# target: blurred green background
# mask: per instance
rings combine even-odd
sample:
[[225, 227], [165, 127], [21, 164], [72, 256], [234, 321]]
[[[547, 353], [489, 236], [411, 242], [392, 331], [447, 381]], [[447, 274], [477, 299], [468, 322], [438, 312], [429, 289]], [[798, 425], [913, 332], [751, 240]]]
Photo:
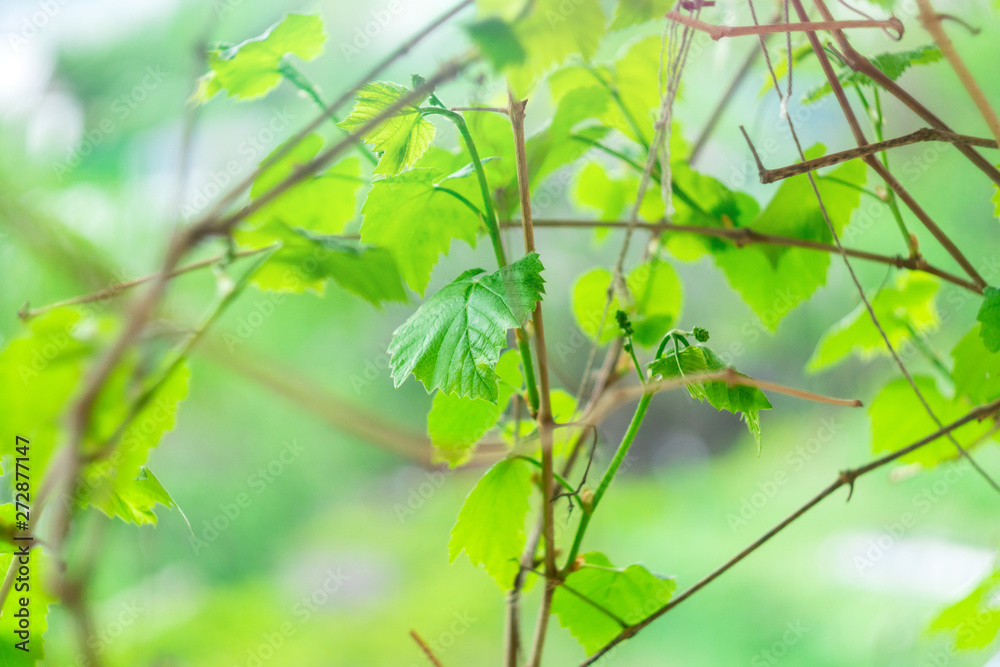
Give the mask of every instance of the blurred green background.
[[[408, 632], [415, 628], [449, 667], [499, 663], [504, 596], [463, 557], [447, 564], [449, 527], [481, 470], [427, 471], [356, 435], [357, 423], [421, 434], [431, 398], [413, 380], [393, 390], [385, 352], [391, 333], [417, 304], [393, 305], [380, 312], [332, 285], [326, 294], [278, 298], [250, 290], [232, 308], [193, 361], [192, 392], [180, 410], [179, 425], [153, 453], [150, 466], [185, 511], [195, 536], [176, 512], [161, 511], [159, 527], [138, 529], [94, 515], [83, 518], [78, 533], [102, 532], [92, 597], [101, 657], [110, 665], [425, 665]], [[199, 55], [211, 41], [237, 42], [258, 34], [290, 10], [320, 11], [330, 36], [325, 55], [301, 66], [331, 99], [398, 44], [451, 5], [451, 0], [383, 2], [3, 0], [0, 20], [0, 338], [17, 336], [22, 304], [41, 305], [153, 271], [176, 224], [193, 218], [315, 114], [311, 102], [286, 84], [262, 102], [238, 103], [221, 97], [197, 110], [185, 103], [205, 65]], [[961, 465], [909, 477], [880, 472], [861, 480], [849, 504], [838, 494], [701, 593], [601, 661], [608, 665], [990, 665], [990, 652], [953, 655], [946, 639], [924, 633], [940, 608], [961, 597], [992, 567], [1000, 535], [997, 496]], [[763, 418], [763, 453], [738, 421], [676, 393], [659, 397], [590, 534], [588, 548], [602, 550], [618, 563], [642, 562], [654, 572], [675, 575], [682, 590], [732, 555], [832, 480], [838, 470], [867, 461], [870, 450], [866, 412], [777, 398]], [[828, 284], [769, 334], [707, 258], [692, 264], [674, 263], [686, 285], [683, 327], [706, 326], [721, 353], [742, 342], [741, 371], [821, 393], [870, 400], [895, 370], [885, 358], [866, 365], [855, 359], [819, 376], [802, 371], [820, 334], [858, 304], [844, 267], [834, 261]], [[894, 152], [898, 176], [994, 282], [1000, 269], [991, 184], [956, 152], [917, 145]], [[757, 137], [784, 137], [775, 98], [758, 94], [765, 72], [758, 66], [744, 83], [696, 168], [766, 201], [773, 191], [746, 177], [741, 122]], [[568, 341], [577, 333], [568, 308], [573, 279], [590, 268], [613, 264], [620, 236], [599, 243], [589, 232], [539, 230], [537, 244], [546, 264], [548, 336]], [[754, 41], [702, 38], [695, 45], [676, 117], [686, 138], [692, 140]], [[962, 133], [988, 134], [951, 71], [941, 64], [913, 70], [902, 82]], [[984, 30], [958, 45], [988, 95], [998, 90], [997, 45], [1000, 22], [983, 3], [939, 3]], [[805, 108], [791, 104], [806, 145], [822, 140], [832, 151], [853, 145], [833, 98]], [[455, 22], [439, 31], [383, 77], [405, 83], [466, 46]], [[178, 279], [162, 317], [183, 326], [197, 322], [216, 289], [211, 271]], [[972, 324], [978, 303], [954, 286], [942, 285], [939, 302], [943, 326], [931, 342], [943, 356]], [[896, 254], [899, 234], [881, 207], [849, 233], [850, 245]], [[46, 665], [78, 665], [70, 619], [60, 609], [51, 613]], [[542, 187], [551, 202], [535, 215], [585, 217], [570, 197], [577, 165]], [[465, 266], [489, 261], [488, 243], [474, 251], [457, 243], [433, 273], [432, 291]], [[920, 45], [926, 38], [910, 17], [902, 46], [875, 31], [856, 34], [858, 49], [868, 54]], [[579, 345], [551, 362], [562, 387], [574, 392], [590, 348]], [[584, 653], [559, 627], [549, 637], [547, 665], [577, 665]], [[474, 71], [440, 92], [452, 104], [491, 101]], [[599, 463], [606, 462], [631, 413], [625, 407], [603, 425]], [[922, 126], [905, 108], [885, 103], [889, 136]], [[609, 35], [598, 56], [611, 57], [630, 39], [659, 31], [649, 25]], [[529, 103], [529, 131], [542, 125], [550, 107], [543, 88]], [[856, 264], [864, 284], [873, 291], [887, 276], [886, 266]], [[822, 74], [812, 62], [797, 74], [799, 92], [817, 85]], [[765, 160], [772, 168], [793, 161], [793, 147], [786, 142]], [[1000, 455], [991, 443], [978, 454], [983, 467], [1000, 471]], [[921, 245], [931, 263], [950, 264], [920, 229]], [[438, 143], [455, 146], [453, 133], [440, 124]], [[914, 527], [895, 529], [907, 511], [918, 518]], [[906, 361], [918, 372], [925, 364], [911, 349]], [[126, 297], [105, 306], [111, 312], [130, 301]]]

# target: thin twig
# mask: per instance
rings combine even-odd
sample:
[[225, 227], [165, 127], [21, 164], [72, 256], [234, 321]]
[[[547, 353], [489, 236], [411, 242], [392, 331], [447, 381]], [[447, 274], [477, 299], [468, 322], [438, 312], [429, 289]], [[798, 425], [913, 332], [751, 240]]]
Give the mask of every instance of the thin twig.
[[[536, 421], [541, 438], [543, 538], [545, 547], [544, 561], [547, 580], [539, 613], [529, 666], [539, 667], [546, 637], [554, 587], [552, 582], [557, 576], [555, 549], [553, 505], [551, 501], [554, 492], [552, 446], [552, 435], [553, 421], [551, 403], [549, 375], [542, 306], [539, 301], [532, 315], [535, 339], [540, 400]], [[529, 170], [526, 152], [524, 120], [526, 100], [518, 100], [509, 91], [508, 96], [508, 114], [510, 118], [514, 140], [518, 188], [526, 254], [535, 252], [535, 246], [530, 197]], [[511, 646], [509, 650], [516, 651], [517, 647]]]
[[934, 39], [983, 117], [997, 142], [1000, 142], [1000, 120], [982, 90], [958, 53], [952, 41], [948, 36], [941, 23], [941, 16], [936, 13], [928, 0], [916, 0], [919, 7], [919, 19], [924, 28]]
[[742, 26], [727, 26], [710, 24], [675, 11], [666, 13], [666, 18], [707, 34], [715, 41], [728, 37], [734, 37], [796, 32], [803, 32], [814, 33], [814, 31], [856, 28], [891, 28], [902, 34], [903, 26], [899, 19], [893, 18], [886, 20], [847, 20], [843, 21], [831, 20], [812, 22]]
[[[24, 308], [19, 312], [19, 316], [22, 320], [27, 321], [52, 310], [63, 307], [107, 300], [116, 296], [122, 292], [155, 279], [158, 274], [150, 274], [139, 278], [110, 285], [102, 290], [70, 298], [43, 306], [36, 309]], [[231, 258], [240, 258], [253, 256], [274, 250], [277, 246], [272, 245], [261, 248], [239, 251], [231, 254], [227, 253], [222, 253], [212, 257], [180, 267], [171, 272], [169, 278], [174, 278], [183, 274], [219, 264]]]
[[431, 649], [415, 630], [411, 629], [409, 633], [424, 654], [430, 661], [434, 667], [444, 667], [440, 661], [436, 656]]
[[758, 167], [761, 183], [767, 184], [807, 172], [838, 164], [853, 159], [860, 158], [889, 149], [920, 142], [933, 141], [970, 145], [996, 149], [999, 145], [993, 140], [958, 134], [933, 128], [923, 128], [909, 134], [875, 143], [869, 143], [859, 147], [829, 154], [776, 169], [765, 169], [758, 159]]
[[629, 627], [583, 662], [580, 667], [592, 665], [614, 647], [631, 637], [717, 579], [840, 488], [846, 486], [851, 490], [858, 478], [897, 460], [973, 421], [980, 420], [996, 413], [1000, 406], [1000, 398], [974, 409], [960, 419], [909, 445], [870, 462], [863, 466], [841, 472], [836, 480], [730, 559], [640, 622]]
[[[850, 262], [824, 204], [812, 173], [807, 174], [821, 210], [837, 245], [841, 250], [842, 257], [862, 301], [892, 358], [929, 416], [940, 428], [941, 422], [919, 388], [886, 334]], [[985, 282], [947, 235], [934, 224], [918, 215], [922, 211], [880, 161], [868, 154], [864, 159], [912, 209], [952, 255], [978, 284], [985, 286]], [[846, 95], [825, 51], [814, 33], [809, 33], [807, 37], [859, 146], [864, 146], [867, 142], [854, 113], [847, 100]], [[975, 460], [950, 432], [948, 438], [959, 453], [966, 458], [981, 477], [996, 491], [1000, 494], [1000, 484], [984, 469]], [[804, 152], [796, 134], [793, 121], [789, 115], [787, 121], [801, 159], [805, 159]], [[791, 0], [798, 15], [804, 18], [805, 12], [801, 0]], [[792, 63], [789, 55], [788, 74], [788, 97], [791, 93]], [[815, 0], [820, 12], [829, 12], [822, 0]], [[770, 64], [766, 47], [762, 45], [769, 68]], [[772, 77], [776, 78], [771, 67]]]

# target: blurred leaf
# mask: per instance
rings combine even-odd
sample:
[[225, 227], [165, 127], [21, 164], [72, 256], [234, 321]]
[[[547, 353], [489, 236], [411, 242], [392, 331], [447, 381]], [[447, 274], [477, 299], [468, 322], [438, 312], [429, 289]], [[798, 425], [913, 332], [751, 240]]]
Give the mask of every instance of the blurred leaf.
[[526, 542], [525, 523], [530, 506], [533, 466], [522, 459], [505, 459], [496, 464], [481, 478], [467, 498], [460, 512], [449, 542], [449, 558], [452, 563], [463, 550], [474, 565], [482, 566], [503, 590], [509, 590], [519, 569], [519, 559]]
[[[735, 414], [741, 414], [754, 438], [759, 452], [761, 444], [761, 431], [759, 411], [773, 408], [765, 394], [757, 387], [742, 385], [730, 386], [727, 382], [719, 381], [688, 383], [687, 387], [691, 395], [701, 401], [708, 400], [709, 404], [719, 410], [727, 410]], [[701, 345], [692, 345], [680, 350], [679, 364], [676, 352], [668, 346], [666, 354], [648, 365], [650, 372], [665, 379], [722, 371], [729, 366], [708, 347]]]
[[399, 175], [375, 181], [362, 209], [363, 221], [360, 238], [365, 242], [386, 248], [393, 256], [406, 283], [422, 296], [429, 281], [431, 271], [441, 254], [447, 254], [453, 239], [461, 239], [474, 248], [481, 222], [473, 212], [453, 196], [435, 187], [434, 182], [439, 172], [427, 169], [415, 169]]
[[508, 330], [520, 326], [544, 294], [544, 281], [540, 274], [543, 268], [537, 254], [533, 253], [491, 274], [477, 268], [466, 271], [430, 298], [395, 332], [389, 349], [394, 382], [397, 388], [411, 373], [424, 384], [428, 392], [437, 389], [462, 396], [482, 398], [496, 404], [499, 397], [495, 367], [505, 344]]
[[954, 647], [959, 650], [980, 649], [985, 648], [995, 640], [1000, 630], [1000, 608], [997, 604], [997, 593], [1000, 586], [1000, 568], [990, 574], [966, 597], [942, 611], [931, 623], [928, 630], [932, 632], [946, 632], [953, 636]]
[[521, 388], [522, 378], [519, 368], [520, 356], [517, 350], [508, 350], [501, 357], [495, 370], [499, 379], [499, 396], [496, 403], [478, 398], [463, 397], [456, 394], [436, 393], [427, 420], [428, 433], [434, 447], [434, 460], [447, 462], [453, 468], [467, 462], [474, 452], [473, 446], [495, 425], [509, 402], [511, 396]]
[[987, 350], [979, 331], [981, 325], [977, 324], [960, 340], [951, 353], [954, 361], [952, 376], [955, 386], [956, 395], [967, 397], [974, 405], [982, 404], [1000, 396], [1000, 354], [991, 353]]
[[570, 3], [563, 0], [536, 0], [532, 5], [530, 13], [514, 25], [514, 31], [526, 54], [525, 63], [507, 70], [508, 80], [516, 95], [523, 98], [531, 91], [540, 76], [572, 55], [581, 55], [585, 61], [592, 57], [605, 30], [606, 20], [598, 0], [574, 0]]
[[983, 294], [984, 300], [977, 314], [977, 320], [981, 323], [980, 334], [987, 349], [991, 352], [1000, 352], [1000, 289], [992, 287], [986, 287]]
[[238, 231], [233, 234], [242, 249], [258, 249], [280, 244], [280, 248], [253, 275], [251, 282], [264, 291], [282, 293], [302, 293], [309, 290], [319, 294], [324, 293], [327, 280], [332, 279], [345, 289], [377, 306], [386, 301], [407, 301], [399, 271], [391, 253], [385, 249], [348, 240], [335, 236], [314, 235], [303, 229], [294, 229], [281, 222], [273, 221], [253, 231]]
[[83, 365], [93, 349], [93, 341], [89, 339], [87, 331], [95, 326], [93, 319], [81, 326], [81, 312], [73, 308], [60, 308], [33, 319], [22, 335], [11, 340], [0, 356], [0, 425], [7, 436], [0, 447], [0, 455], [13, 455], [17, 434], [30, 441], [32, 475], [38, 480], [44, 476], [55, 444], [59, 441], [61, 418], [82, 377]]
[[245, 100], [264, 96], [280, 83], [282, 76], [279, 70], [282, 58], [289, 54], [294, 54], [305, 60], [310, 60], [322, 53], [326, 36], [321, 18], [315, 14], [293, 14], [288, 15], [260, 36], [227, 49], [210, 51], [208, 55], [209, 72], [199, 80], [198, 89], [192, 99], [203, 104], [221, 90], [226, 90], [230, 96]]
[[[897, 275], [896, 286], [883, 288], [869, 301], [884, 331], [894, 348], [912, 337], [911, 330], [920, 334], [937, 326], [939, 321], [934, 301], [939, 285], [938, 279], [927, 274], [915, 272], [905, 272]], [[873, 322], [867, 308], [862, 304], [827, 331], [820, 340], [807, 366], [813, 372], [826, 368], [842, 360], [853, 352], [866, 360], [880, 354], [885, 355], [889, 354], [882, 337]]]
[[564, 627], [580, 642], [587, 654], [591, 655], [613, 639], [624, 629], [608, 612], [629, 625], [637, 624], [668, 603], [676, 589], [676, 582], [671, 578], [657, 577], [641, 565], [631, 565], [623, 569], [614, 568], [605, 554], [593, 552], [583, 555], [583, 565], [568, 575], [563, 586], [557, 587], [552, 602], [552, 611]]
[[[869, 58], [873, 65], [881, 71], [890, 79], [896, 81], [910, 66], [933, 63], [939, 61], [943, 56], [939, 48], [933, 45], [927, 45], [906, 51], [891, 53], [885, 53]], [[837, 78], [845, 88], [852, 85], [863, 85], [874, 88], [876, 83], [866, 75], [842, 66]], [[828, 82], [807, 92], [803, 99], [803, 103], [812, 103], [833, 92]], [[839, 65], [839, 60], [833, 60]]]
[[671, 0], [620, 0], [616, 5], [615, 16], [609, 30], [615, 31], [652, 20], [662, 18], [676, 4]]
[[[606, 343], [619, 334], [614, 318], [615, 311], [626, 310], [632, 319], [635, 342], [646, 347], [655, 346], [680, 315], [683, 296], [681, 284], [676, 273], [670, 264], [661, 260], [653, 259], [635, 268], [625, 280], [632, 300], [624, 309], [617, 294], [612, 299], [600, 337], [600, 343]], [[573, 288], [573, 313], [579, 327], [592, 339], [596, 340], [607, 298], [607, 291], [613, 275], [604, 268], [597, 268], [580, 277]]]
[[[880, 454], [895, 451], [923, 438], [939, 429], [920, 402], [906, 378], [899, 378], [883, 387], [869, 407], [873, 453]], [[933, 412], [942, 424], [948, 424], [962, 417], [974, 407], [964, 401], [947, 399], [939, 390], [932, 378], [914, 375], [914, 381]], [[918, 463], [927, 468], [944, 461], [955, 459], [959, 454], [953, 443], [946, 436], [942, 436], [900, 459], [903, 463]], [[967, 448], [991, 429], [991, 422], [972, 422], [951, 432], [958, 442]]]
[[[159, 482], [145, 467], [151, 449], [157, 445], [165, 434], [174, 428], [179, 404], [187, 397], [190, 375], [186, 364], [180, 364], [164, 381], [144, 405], [140, 406], [111, 453], [87, 465], [82, 474], [83, 480], [79, 503], [84, 507], [93, 506], [108, 515], [137, 525], [156, 524], [157, 518], [154, 509], [157, 503], [180, 510]], [[111, 378], [98, 397], [92, 431], [88, 436], [92, 447], [99, 447], [114, 434], [130, 413], [132, 402], [127, 399], [127, 385], [134, 370], [123, 365]]]
[[[346, 224], [356, 213], [358, 191], [365, 182], [361, 177], [360, 163], [357, 158], [349, 158], [339, 162], [323, 173], [307, 178], [281, 194], [254, 213], [251, 219], [259, 225], [263, 221], [272, 220], [321, 234], [336, 234], [341, 232]], [[281, 183], [300, 166], [308, 163], [317, 156], [323, 145], [323, 139], [315, 134], [310, 134], [297, 144], [285, 155], [265, 170], [255, 179], [250, 192], [251, 198], [255, 199], [268, 192]], [[284, 143], [262, 161], [262, 165], [270, 161], [272, 155], [284, 149]]]
[[[405, 106], [375, 128], [363, 135], [363, 142], [372, 145], [374, 150], [379, 153], [379, 162], [373, 172], [377, 175], [395, 175], [415, 163], [434, 140], [435, 126], [424, 117], [419, 108], [420, 101]], [[358, 91], [354, 107], [349, 116], [340, 122], [339, 126], [350, 132], [355, 132], [379, 116], [411, 91], [404, 86], [387, 81], [376, 81], [367, 84]]]
[[501, 71], [510, 66], [520, 64], [524, 62], [526, 54], [510, 24], [499, 17], [494, 16], [482, 19], [466, 25], [464, 29], [496, 71]]

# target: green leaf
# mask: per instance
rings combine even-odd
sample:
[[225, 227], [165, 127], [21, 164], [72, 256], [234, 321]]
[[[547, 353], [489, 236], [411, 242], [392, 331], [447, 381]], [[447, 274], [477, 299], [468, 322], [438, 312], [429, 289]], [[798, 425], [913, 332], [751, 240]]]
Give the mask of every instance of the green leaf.
[[526, 542], [525, 521], [530, 507], [533, 467], [523, 459], [506, 459], [497, 463], [481, 478], [467, 498], [460, 512], [449, 542], [449, 559], [452, 563], [463, 550], [473, 565], [482, 566], [503, 590], [509, 590], [519, 569], [519, 559]]
[[673, 579], [656, 576], [641, 565], [635, 564], [622, 569], [613, 567], [608, 558], [600, 553], [592, 552], [583, 555], [583, 566], [566, 576], [565, 585], [557, 587], [553, 597], [552, 610], [561, 623], [580, 643], [588, 655], [593, 654], [617, 636], [624, 629], [608, 612], [629, 625], [640, 623], [669, 602], [677, 587]]
[[977, 314], [977, 320], [981, 323], [980, 334], [987, 349], [991, 352], [1000, 352], [1000, 289], [993, 287], [986, 287], [983, 294], [984, 300]]
[[570, 3], [563, 0], [535, 0], [529, 14], [515, 24], [514, 31], [526, 54], [524, 63], [507, 70], [508, 81], [518, 96], [525, 97], [532, 89], [540, 76], [572, 55], [580, 55], [586, 60], [592, 57], [605, 31], [606, 20], [598, 0], [574, 0]]
[[[782, 318], [809, 297], [826, 282], [831, 257], [829, 253], [794, 247], [753, 245], [741, 248], [730, 245], [714, 252], [716, 264], [725, 272], [728, 281], [758, 315], [766, 326], [774, 332]], [[827, 243], [833, 243], [833, 237], [820, 209], [806, 174], [785, 179], [767, 208], [749, 225], [758, 232]], [[852, 213], [860, 203], [860, 186], [865, 181], [865, 166], [856, 160], [837, 168], [826, 177], [819, 176], [817, 185], [835, 230], [840, 234], [849, 222]], [[821, 153], [821, 147], [815, 147], [806, 153], [808, 158]]]
[[[190, 374], [186, 364], [181, 364], [163, 382], [149, 401], [139, 409], [122, 435], [112, 454], [87, 465], [83, 472], [84, 481], [80, 494], [81, 507], [93, 506], [110, 516], [138, 525], [155, 524], [157, 519], [154, 509], [157, 503], [179, 510], [176, 504], [159, 482], [145, 466], [150, 450], [158, 444], [163, 435], [174, 428], [179, 403], [187, 397]], [[113, 376], [99, 397], [95, 410], [96, 418], [88, 438], [94, 446], [99, 446], [112, 435], [128, 414], [127, 385], [133, 369], [125, 368]]]
[[[735, 414], [741, 414], [754, 437], [759, 451], [761, 443], [761, 431], [759, 411], [773, 408], [765, 395], [758, 387], [742, 385], [729, 386], [727, 382], [717, 381], [696, 383], [688, 383], [687, 387], [692, 396], [701, 401], [706, 400], [718, 410], [727, 410]], [[714, 351], [704, 345], [692, 345], [680, 350], [679, 362], [675, 350], [669, 348], [665, 355], [649, 364], [649, 371], [666, 379], [708, 373], [725, 370], [728, 366]]]
[[[678, 277], [671, 265], [659, 259], [653, 259], [635, 268], [627, 277], [626, 282], [630, 296], [628, 306], [624, 309], [617, 294], [613, 297], [600, 337], [600, 343], [606, 343], [618, 335], [618, 328], [614, 320], [614, 313], [618, 310], [626, 310], [630, 316], [634, 327], [633, 341], [648, 348], [656, 344], [680, 316], [683, 297], [682, 288]], [[579, 327], [592, 339], [597, 339], [612, 274], [601, 267], [582, 275], [573, 288], [573, 312]]]
[[[940, 282], [931, 275], [915, 272], [905, 272], [897, 275], [896, 286], [883, 288], [869, 301], [884, 331], [894, 348], [912, 338], [912, 331], [919, 334], [937, 327], [939, 320], [934, 301]], [[863, 303], [823, 334], [806, 368], [814, 372], [835, 364], [854, 352], [864, 359], [870, 359], [877, 355], [889, 355], [882, 337], [873, 322]]]
[[[873, 454], [878, 454], [895, 451], [925, 437], [940, 428], [930, 417], [905, 378], [900, 378], [884, 386], [869, 406]], [[974, 407], [962, 400], [952, 400], [941, 394], [932, 378], [915, 375], [914, 381], [928, 404], [942, 424], [947, 424], [961, 418]], [[918, 463], [925, 467], [931, 467], [943, 461], [955, 459], [958, 455], [957, 449], [947, 436], [942, 436], [900, 459], [903, 463]], [[974, 421], [953, 431], [954, 439], [967, 448], [991, 429], [991, 423]]]
[[[5, 600], [0, 618], [0, 666], [33, 666], [40, 663], [45, 656], [45, 641], [44, 636], [48, 629], [48, 616], [49, 606], [56, 600], [49, 591], [46, 582], [51, 581], [54, 575], [48, 554], [39, 546], [35, 546], [28, 554], [30, 571], [26, 582], [28, 589], [11, 589]], [[22, 645], [26, 650], [22, 650], [18, 645], [23, 639], [16, 634], [21, 629], [20, 624], [21, 617], [15, 616], [22, 610], [21, 599], [27, 599], [26, 609], [29, 620], [30, 641]], [[23, 557], [12, 554], [2, 554], [0, 558], [0, 571], [7, 573], [13, 559]]]
[[533, 253], [491, 274], [487, 274], [481, 269], [468, 270], [431, 297], [395, 332], [389, 349], [394, 383], [398, 387], [411, 373], [424, 384], [428, 392], [435, 389], [470, 397], [482, 398], [494, 403], [498, 401], [497, 375], [494, 370], [506, 341], [507, 330], [520, 326], [544, 294], [544, 281], [540, 274], [543, 268], [537, 254]]
[[375, 181], [362, 210], [363, 218], [361, 240], [385, 248], [393, 255], [404, 280], [412, 289], [422, 295], [429, 281], [431, 272], [440, 254], [447, 254], [453, 239], [463, 240], [474, 248], [481, 221], [464, 204], [449, 194], [435, 187], [434, 182], [440, 172], [427, 169], [415, 169], [397, 176]]
[[613, 31], [640, 24], [650, 20], [662, 18], [676, 4], [671, 0], [621, 0], [616, 4], [615, 17], [609, 29]]
[[952, 636], [954, 647], [960, 650], [981, 649], [990, 645], [1000, 632], [1000, 607], [997, 603], [997, 594], [1000, 587], [1000, 568], [990, 574], [966, 597], [945, 609], [933, 620], [928, 629], [932, 632], [946, 632]]
[[494, 16], [482, 19], [466, 25], [465, 30], [474, 43], [478, 46], [481, 52], [497, 71], [501, 71], [512, 65], [518, 65], [524, 62], [526, 55], [511, 25], [499, 17]]
[[473, 446], [495, 425], [515, 392], [521, 390], [522, 376], [518, 367], [520, 356], [516, 350], [509, 350], [502, 355], [495, 371], [500, 379], [498, 401], [494, 403], [478, 398], [471, 398], [440, 392], [436, 393], [427, 420], [428, 433], [434, 447], [434, 462], [445, 461], [452, 468], [466, 463], [474, 452]]
[[[252, 215], [252, 222], [258, 225], [271, 220], [323, 234], [336, 234], [342, 232], [345, 225], [356, 213], [358, 191], [365, 182], [361, 177], [360, 163], [357, 158], [349, 158], [339, 162], [323, 173], [307, 178], [262, 207]], [[250, 193], [253, 200], [268, 192], [290, 176], [297, 167], [308, 163], [318, 155], [323, 145], [323, 139], [315, 134], [310, 134], [297, 144], [285, 155], [261, 173], [254, 181]], [[261, 162], [267, 164], [272, 155], [284, 149], [284, 144]]]
[[951, 352], [954, 362], [952, 376], [955, 386], [956, 395], [965, 397], [975, 405], [985, 403], [1000, 396], [1000, 354], [989, 353], [980, 335], [980, 325], [976, 324], [960, 341]]
[[[940, 60], [943, 56], [939, 48], [933, 45], [925, 45], [908, 51], [880, 54], [870, 59], [873, 65], [894, 81], [900, 77], [910, 66], [934, 63]], [[846, 67], [842, 67], [838, 75], [838, 79], [844, 88], [856, 84], [875, 88], [875, 82], [866, 75], [860, 72], [856, 72]], [[812, 103], [833, 92], [832, 88], [828, 82], [806, 93], [803, 99], [803, 103]]]
[[229, 96], [244, 100], [256, 98], [266, 95], [281, 82], [282, 76], [279, 70], [282, 58], [289, 54], [294, 54], [305, 60], [310, 60], [322, 53], [326, 36], [321, 18], [315, 14], [293, 14], [288, 15], [261, 35], [225, 50], [209, 51], [208, 56], [209, 72], [201, 78], [193, 99], [199, 103], [204, 103], [221, 90], [226, 90]]
[[334, 236], [314, 235], [303, 229], [295, 229], [275, 220], [253, 231], [238, 231], [233, 235], [242, 249], [258, 249], [280, 244], [280, 248], [253, 275], [251, 282], [264, 291], [283, 293], [302, 293], [308, 290], [323, 295], [328, 278], [332, 279], [345, 289], [379, 307], [384, 301], [407, 301], [400, 274], [392, 255], [388, 250], [347, 240]]
[[[415, 163], [434, 140], [435, 126], [424, 117], [418, 106], [422, 100], [414, 104], [408, 104], [363, 136], [363, 142], [372, 145], [374, 150], [379, 153], [379, 162], [373, 172], [377, 175], [394, 175]], [[380, 115], [411, 91], [404, 86], [390, 82], [376, 81], [367, 84], [358, 91], [355, 105], [349, 116], [340, 122], [339, 126], [350, 132], [355, 132]]]

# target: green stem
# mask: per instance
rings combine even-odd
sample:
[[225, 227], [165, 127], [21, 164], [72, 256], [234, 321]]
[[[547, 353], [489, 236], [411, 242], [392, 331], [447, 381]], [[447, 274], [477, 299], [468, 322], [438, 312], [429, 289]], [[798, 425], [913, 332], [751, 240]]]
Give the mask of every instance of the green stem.
[[[567, 491], [572, 503], [572, 498], [576, 496], [576, 489], [563, 477], [560, 474], [553, 472], [553, 477], [555, 481]], [[526, 461], [541, 469], [543, 464], [539, 461], [531, 457], [522, 455], [519, 455], [514, 457], [514, 458]]]
[[[462, 137], [475, 170], [483, 201], [487, 231], [490, 237], [499, 269], [505, 267], [508, 263], [501, 236], [499, 223], [481, 159], [468, 126], [461, 114], [439, 106], [422, 107], [421, 113], [440, 115], [454, 123]], [[515, 331], [525, 377], [530, 407], [533, 413], [537, 413], [540, 403], [531, 350], [522, 328], [518, 327]]]
[[[283, 77], [309, 96], [321, 110], [327, 111], [328, 107], [319, 94], [315, 86], [304, 74], [288, 61], [283, 60], [278, 71]], [[373, 165], [378, 165], [378, 160], [372, 152], [366, 149], [360, 141], [355, 141], [358, 151]], [[339, 126], [337, 118], [331, 111], [328, 115], [335, 128], [345, 136], [350, 136], [349, 132]]]
[[[884, 141], [884, 120], [881, 107], [879, 94], [877, 88], [873, 89], [874, 97], [874, 107], [870, 106], [860, 87], [855, 85], [855, 89], [872, 124], [876, 142]], [[896, 224], [904, 238], [904, 242], [912, 257], [918, 256], [918, 251], [907, 228], [897, 201], [895, 192], [887, 186], [887, 195], [885, 200], [889, 206]], [[882, 151], [881, 156], [883, 164], [887, 169], [889, 168], [888, 151]]]
[[637, 142], [648, 152], [650, 148], [636, 119], [631, 112], [626, 106], [619, 92], [616, 87], [608, 82], [589, 64], [584, 64], [587, 71], [608, 91], [636, 136]]
[[630, 424], [615, 455], [594, 494], [589, 507], [584, 504], [584, 511], [577, 529], [563, 572], [564, 573], [572, 566], [579, 552], [583, 539], [592, 517], [615, 475], [625, 459], [639, 429], [653, 397], [652, 392], [643, 395], [639, 402]]
[[921, 354], [948, 380], [953, 382], [952, 373], [919, 332], [908, 322], [904, 322], [906, 328], [909, 332], [914, 345]]

